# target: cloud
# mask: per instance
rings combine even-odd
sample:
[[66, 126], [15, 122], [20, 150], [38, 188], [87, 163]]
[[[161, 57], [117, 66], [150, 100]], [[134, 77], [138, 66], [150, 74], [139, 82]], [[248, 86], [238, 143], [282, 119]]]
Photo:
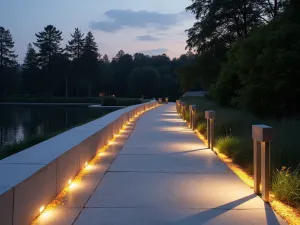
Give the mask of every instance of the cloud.
[[167, 14], [156, 12], [152, 12], [144, 10], [140, 11], [126, 10], [120, 10], [114, 9], [116, 10], [111, 10], [104, 12], [108, 20], [104, 20], [96, 22], [91, 22], [90, 27], [95, 30], [99, 30], [107, 32], [114, 32], [119, 30], [125, 27], [134, 28], [138, 28], [153, 27], [158, 30], [164, 30], [176, 25], [181, 22], [182, 17], [187, 17], [181, 12], [173, 14]]
[[154, 49], [150, 50], [140, 51], [140, 53], [142, 53], [146, 55], [160, 55], [164, 53], [167, 53], [169, 50], [165, 48], [157, 48], [159, 49]]
[[142, 36], [137, 36], [136, 39], [140, 41], [156, 41], [161, 39], [159, 38], [155, 37], [151, 35], [144, 35]]

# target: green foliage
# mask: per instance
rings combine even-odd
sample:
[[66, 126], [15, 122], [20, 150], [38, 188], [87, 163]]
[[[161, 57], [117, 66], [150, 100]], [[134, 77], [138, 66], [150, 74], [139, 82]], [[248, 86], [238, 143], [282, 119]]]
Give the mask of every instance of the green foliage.
[[222, 69], [221, 75], [214, 90], [215, 96], [219, 103], [225, 105], [238, 106], [258, 116], [264, 117], [267, 116], [278, 117], [295, 116], [299, 114], [299, 108], [295, 103], [300, 96], [299, 86], [300, 80], [300, 67], [298, 62], [300, 57], [300, 21], [292, 15], [296, 14], [299, 15], [300, 10], [294, 10], [288, 10], [282, 15], [267, 25], [254, 32], [246, 39], [236, 42], [228, 55], [228, 60], [224, 65]]
[[297, 169], [293, 171], [289, 170], [291, 169], [286, 169], [286, 167], [282, 167], [282, 169], [275, 172], [273, 176], [272, 183], [272, 189], [277, 199], [282, 201], [288, 204], [296, 207], [300, 207], [300, 177], [299, 170]]
[[232, 157], [235, 153], [235, 152], [239, 151], [241, 143], [240, 139], [238, 137], [232, 136], [219, 136], [216, 141], [216, 146], [219, 151], [220, 152], [228, 156], [228, 157]]
[[145, 96], [154, 97], [158, 90], [160, 89], [161, 85], [161, 79], [159, 74], [155, 68], [151, 67], [140, 67], [142, 68], [137, 68], [133, 70], [130, 74], [128, 78], [128, 92], [133, 96], [140, 96], [144, 95]]
[[[272, 151], [271, 157], [272, 169], [280, 168], [282, 164], [295, 169], [299, 163], [300, 153], [297, 149], [299, 144], [298, 139], [298, 132], [300, 124], [300, 120], [296, 119], [284, 120], [280, 121], [272, 119], [261, 119], [250, 114], [242, 110], [231, 108], [222, 107], [214, 102], [208, 100], [203, 97], [183, 97], [182, 100], [188, 104], [195, 104], [197, 107], [197, 113], [203, 119], [205, 110], [216, 110], [215, 133], [215, 137], [224, 136], [229, 136], [238, 137], [242, 147], [232, 155], [234, 162], [252, 172], [253, 156], [253, 151], [252, 146], [253, 146], [251, 133], [252, 133], [252, 124], [265, 124], [273, 127], [276, 132], [274, 132], [274, 136], [271, 147]], [[204, 122], [205, 120], [199, 120]]]
[[269, 19], [274, 16], [274, 11], [277, 12], [280, 6], [275, 6], [269, 1], [270, 5], [264, 0], [242, 0], [244, 1], [236, 0], [229, 0], [225, 1], [217, 0], [208, 1], [204, 0], [192, 0], [192, 4], [188, 7], [186, 9], [194, 14], [197, 20], [194, 24], [192, 28], [188, 29], [188, 33], [187, 48], [195, 49], [199, 52], [208, 51], [220, 43], [224, 45], [230, 45], [238, 38], [243, 38], [248, 36], [252, 29], [260, 25], [264, 24], [266, 19]]
[[188, 109], [185, 110], [185, 114], [184, 121], [185, 119], [188, 123], [190, 120], [190, 114]]
[[196, 128], [202, 135], [206, 136], [207, 134], [207, 123], [205, 122], [202, 122], [198, 123], [198, 124]]

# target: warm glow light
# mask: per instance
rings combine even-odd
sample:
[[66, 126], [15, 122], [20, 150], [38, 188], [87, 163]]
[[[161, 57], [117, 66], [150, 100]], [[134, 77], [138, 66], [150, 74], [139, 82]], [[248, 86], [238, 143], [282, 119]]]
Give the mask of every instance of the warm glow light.
[[[270, 196], [270, 203], [275, 212], [276, 212], [286, 220], [287, 220], [288, 224], [294, 225], [299, 224], [300, 224], [300, 217], [296, 209], [281, 202], [275, 199], [275, 197], [273, 193], [271, 191]], [[216, 152], [218, 157], [224, 162], [225, 162], [232, 171], [243, 181], [252, 189], [253, 189], [254, 185], [254, 181], [252, 176], [248, 175], [241, 167], [234, 163], [233, 163], [232, 159], [223, 154], [219, 152], [217, 148], [214, 148], [214, 152]], [[200, 140], [202, 140], [207, 146], [207, 141], [204, 136], [197, 131], [195, 131], [195, 132]]]
[[70, 185], [71, 190], [72, 188], [73, 190], [76, 186], [77, 188], [77, 184], [73, 183]]
[[[63, 205], [63, 203], [64, 199], [69, 192], [72, 192], [72, 189], [79, 187], [80, 188], [84, 187], [84, 184], [81, 184], [82, 177], [89, 173], [96, 168], [94, 164], [99, 161], [99, 156], [104, 156], [108, 154], [109, 153], [105, 152], [109, 147], [109, 145], [113, 144], [117, 144], [119, 143], [115, 140], [118, 138], [125, 135], [119, 134], [115, 134], [111, 140], [106, 142], [108, 144], [96, 150], [99, 152], [97, 154], [91, 161], [87, 162], [85, 162], [84, 167], [74, 178], [68, 180], [68, 184], [47, 206], [43, 206], [39, 209], [40, 213], [40, 216], [33, 221], [32, 224], [39, 224], [39, 221], [45, 221], [49, 222], [50, 220], [49, 219], [53, 220], [55, 215], [54, 211], [58, 206]], [[125, 131], [126, 128], [130, 127], [135, 123], [136, 119], [132, 117], [130, 120], [123, 124], [122, 128], [118, 131], [120, 132]], [[141, 112], [137, 113], [136, 113], [134, 117], [136, 117], [142, 114]]]
[[39, 210], [41, 214], [44, 210], [46, 208], [44, 207], [46, 206], [42, 206]]

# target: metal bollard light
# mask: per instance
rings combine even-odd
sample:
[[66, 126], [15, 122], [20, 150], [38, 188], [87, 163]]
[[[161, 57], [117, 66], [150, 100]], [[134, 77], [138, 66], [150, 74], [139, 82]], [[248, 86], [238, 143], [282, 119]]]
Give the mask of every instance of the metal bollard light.
[[179, 115], [181, 115], [181, 111], [180, 113], [181, 107], [181, 100], [178, 100], [178, 111], [177, 111]]
[[166, 97], [165, 100], [166, 104], [168, 104], [168, 97]]
[[162, 104], [162, 98], [157, 99], [159, 100], [159, 104]]
[[211, 110], [207, 111], [205, 111], [205, 117], [207, 120], [207, 132], [208, 148], [210, 148], [212, 150], [213, 150], [214, 138], [214, 125], [215, 115], [215, 111]]
[[190, 116], [190, 127], [193, 131], [195, 129], [196, 123], [195, 125], [196, 121], [196, 117], [195, 119], [196, 115], [196, 105], [191, 105], [189, 106]]
[[262, 185], [262, 198], [265, 202], [269, 202], [270, 184], [270, 142], [272, 138], [273, 134], [273, 128], [269, 126], [263, 125], [252, 125], [253, 152], [254, 178], [254, 192], [259, 195], [260, 191], [260, 185]]
[[181, 116], [184, 121], [185, 119], [185, 102], [181, 102]]

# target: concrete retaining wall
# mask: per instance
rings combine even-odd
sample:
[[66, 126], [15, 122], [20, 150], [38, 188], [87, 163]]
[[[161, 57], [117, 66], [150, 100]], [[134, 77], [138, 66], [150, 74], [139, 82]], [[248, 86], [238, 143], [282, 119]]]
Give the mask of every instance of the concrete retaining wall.
[[86, 162], [89, 162], [97, 153], [122, 127], [134, 115], [157, 105], [156, 100], [143, 104], [127, 107], [113, 112], [105, 116], [81, 126], [74, 128], [16, 154], [6, 158], [0, 161], [0, 225], [27, 225], [39, 215], [41, 206], [45, 206], [53, 200], [68, 184], [68, 180], [76, 176], [80, 170], [84, 168]]

